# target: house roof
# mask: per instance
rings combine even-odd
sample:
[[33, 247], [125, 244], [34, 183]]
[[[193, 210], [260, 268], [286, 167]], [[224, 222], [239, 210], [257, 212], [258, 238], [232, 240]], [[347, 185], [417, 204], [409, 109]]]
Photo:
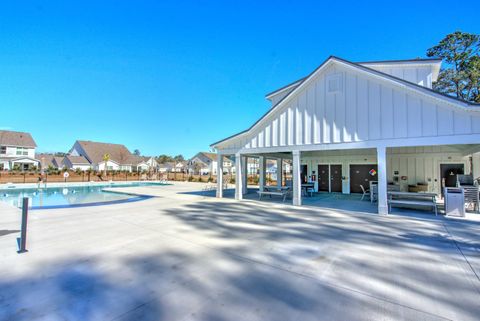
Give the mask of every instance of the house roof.
[[[41, 162], [42, 166], [44, 166], [48, 167], [49, 166], [58, 167], [62, 167], [63, 165], [63, 157], [57, 156], [54, 154], [41, 153], [35, 155], [35, 158]], [[42, 161], [43, 159], [44, 163]]]
[[190, 160], [192, 160], [195, 158], [197, 158], [206, 164], [216, 160], [217, 156], [217, 154], [216, 153], [206, 152], [199, 152]]
[[53, 159], [52, 164], [53, 162], [53, 166], [59, 167], [63, 167], [64, 164], [63, 161], [64, 160], [63, 157], [57, 156], [56, 155]]
[[[360, 65], [384, 65], [417, 64], [421, 64], [434, 63], [438, 64], [442, 62], [442, 58], [414, 58], [416, 59], [393, 60], [381, 60], [375, 61], [355, 62], [355, 64]], [[266, 94], [266, 99], [280, 92], [288, 89], [294, 87], [298, 87], [303, 81], [307, 79], [310, 75], [309, 76], [303, 77], [284, 86], [271, 92]], [[329, 58], [335, 58], [344, 60], [344, 59], [333, 56]]]
[[160, 169], [161, 168], [165, 168], [170, 169], [174, 167], [174, 164], [170, 162], [165, 162], [167, 163], [163, 163], [158, 165]]
[[39, 160], [42, 166], [47, 166], [45, 167], [52, 166], [56, 166], [53, 164], [54, 154], [38, 153], [40, 154], [35, 154], [35, 159]]
[[138, 156], [133, 155], [124, 145], [120, 144], [105, 143], [89, 141], [84, 141], [78, 140], [77, 143], [82, 147], [86, 154], [85, 156], [93, 162], [91, 163], [99, 163], [103, 162], [103, 157], [105, 154], [109, 154], [110, 160], [117, 163], [121, 165], [132, 165], [137, 164], [138, 159], [137, 158]]
[[[290, 97], [296, 94], [297, 90], [313, 76], [324, 66], [330, 61], [335, 60], [350, 66], [381, 77], [416, 90], [424, 94], [438, 98], [444, 101], [452, 103], [461, 108], [469, 107], [469, 110], [480, 111], [480, 108], [476, 109], [471, 109], [471, 107], [478, 107], [480, 104], [466, 101], [434, 90], [385, 73], [368, 67], [362, 64], [356, 63], [334, 56], [330, 56], [325, 61], [306, 77], [303, 78], [294, 83], [295, 87], [294, 89], [279, 101], [255, 122], [252, 126], [245, 130], [221, 140], [211, 144], [212, 147], [218, 144], [238, 136], [245, 134], [255, 127], [260, 122], [267, 116], [272, 113], [275, 109]], [[403, 60], [406, 61], [425, 61], [420, 59], [415, 60]], [[437, 61], [437, 59], [424, 59], [431, 61]], [[398, 63], [400, 61], [394, 61]]]
[[89, 165], [90, 163], [85, 157], [81, 156], [76, 156], [68, 155], [64, 157], [70, 161], [70, 163], [80, 165]]
[[10, 146], [27, 147], [35, 148], [37, 146], [30, 133], [12, 131], [0, 130], [0, 145]]

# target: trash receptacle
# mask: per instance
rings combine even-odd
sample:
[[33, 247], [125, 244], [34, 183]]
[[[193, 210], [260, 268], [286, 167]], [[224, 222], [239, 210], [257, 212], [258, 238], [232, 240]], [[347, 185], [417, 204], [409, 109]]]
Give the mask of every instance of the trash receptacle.
[[445, 187], [444, 195], [445, 197], [445, 214], [448, 216], [461, 217], [465, 217], [465, 209], [464, 192], [463, 188], [453, 187]]

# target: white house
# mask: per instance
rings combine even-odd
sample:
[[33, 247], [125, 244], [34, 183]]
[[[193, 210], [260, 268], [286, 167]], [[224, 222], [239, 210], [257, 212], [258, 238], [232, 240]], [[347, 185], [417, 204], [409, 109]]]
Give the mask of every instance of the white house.
[[[123, 170], [131, 172], [137, 166], [139, 159], [128, 150], [124, 145], [118, 144], [105, 143], [88, 141], [83, 141], [77, 140], [69, 152], [69, 156], [80, 157], [84, 157], [89, 163], [92, 169], [99, 171], [103, 171], [106, 165], [107, 170]], [[106, 163], [103, 158], [105, 154], [109, 154], [109, 159]]]
[[33, 167], [39, 167], [39, 160], [35, 158], [35, 150], [37, 146], [30, 133], [0, 130], [0, 170], [9, 170], [17, 168], [21, 170], [27, 170]]
[[[199, 152], [189, 160], [188, 165], [190, 173], [196, 174], [207, 175], [211, 174], [213, 175], [217, 175], [217, 154], [208, 152]], [[222, 168], [225, 173], [230, 173], [233, 166], [232, 160], [228, 157], [224, 157], [222, 160]]]
[[136, 165], [137, 171], [157, 171], [158, 169], [158, 163], [154, 157], [148, 156], [136, 156], [137, 160], [137, 164]]
[[182, 173], [186, 171], [186, 169], [187, 165], [185, 161], [181, 162], [167, 162], [159, 164], [158, 165], [158, 171], [161, 173]]
[[[378, 181], [378, 211], [382, 214], [387, 214], [387, 184], [397, 184], [402, 191], [415, 184], [425, 186], [429, 192], [441, 193], [442, 187], [451, 184], [449, 177], [456, 173], [472, 174], [475, 178], [480, 176], [480, 106], [445, 95], [432, 90], [432, 83], [437, 79], [441, 64], [440, 59], [420, 59], [355, 63], [333, 56], [327, 59], [308, 76], [267, 95], [272, 104], [271, 108], [247, 130], [212, 144], [220, 156], [235, 155], [236, 165], [236, 199], [242, 199], [245, 192], [245, 165], [247, 156], [259, 158], [261, 168], [260, 187], [265, 178], [265, 159], [291, 159], [293, 168], [293, 205], [302, 205], [301, 186], [302, 180], [314, 180], [316, 191], [354, 193], [360, 191], [360, 185], [366, 185], [372, 180]], [[221, 197], [223, 179], [218, 179], [217, 196]], [[221, 174], [221, 162], [218, 166]]]

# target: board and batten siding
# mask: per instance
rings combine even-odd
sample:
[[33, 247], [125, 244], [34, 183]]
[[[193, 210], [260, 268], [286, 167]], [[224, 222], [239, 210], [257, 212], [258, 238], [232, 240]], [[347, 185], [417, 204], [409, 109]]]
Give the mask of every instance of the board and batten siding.
[[[381, 80], [368, 74], [334, 63], [329, 66], [305, 87], [264, 119], [247, 134], [221, 145], [219, 149], [243, 149], [268, 148], [294, 146], [307, 146], [315, 144], [328, 144], [387, 140], [409, 138], [423, 138], [475, 134], [480, 134], [480, 114], [466, 111], [425, 95], [409, 91], [401, 86]], [[332, 77], [339, 77], [341, 90], [329, 93], [328, 83]]]
[[397, 66], [380, 66], [372, 64], [365, 64], [365, 66], [393, 76], [428, 88], [432, 88], [432, 70], [431, 66], [421, 67], [417, 66], [413, 67]]

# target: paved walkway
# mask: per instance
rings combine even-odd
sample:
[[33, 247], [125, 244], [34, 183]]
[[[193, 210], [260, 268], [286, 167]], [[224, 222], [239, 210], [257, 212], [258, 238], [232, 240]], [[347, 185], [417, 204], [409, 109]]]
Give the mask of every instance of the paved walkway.
[[142, 202], [84, 208], [31, 211], [29, 227], [28, 253], [19, 255], [15, 251], [20, 219], [16, 210], [0, 206], [0, 320], [303, 320], [477, 320], [480, 313], [480, 225], [475, 222], [435, 220], [419, 220], [402, 217], [381, 217], [371, 214], [356, 214], [348, 211], [314, 208], [296, 208], [286, 205], [246, 201], [222, 200], [196, 195], [190, 191], [200, 189], [198, 184], [177, 183], [173, 186], [140, 187], [131, 189], [143, 194], [148, 193], [158, 196]]

